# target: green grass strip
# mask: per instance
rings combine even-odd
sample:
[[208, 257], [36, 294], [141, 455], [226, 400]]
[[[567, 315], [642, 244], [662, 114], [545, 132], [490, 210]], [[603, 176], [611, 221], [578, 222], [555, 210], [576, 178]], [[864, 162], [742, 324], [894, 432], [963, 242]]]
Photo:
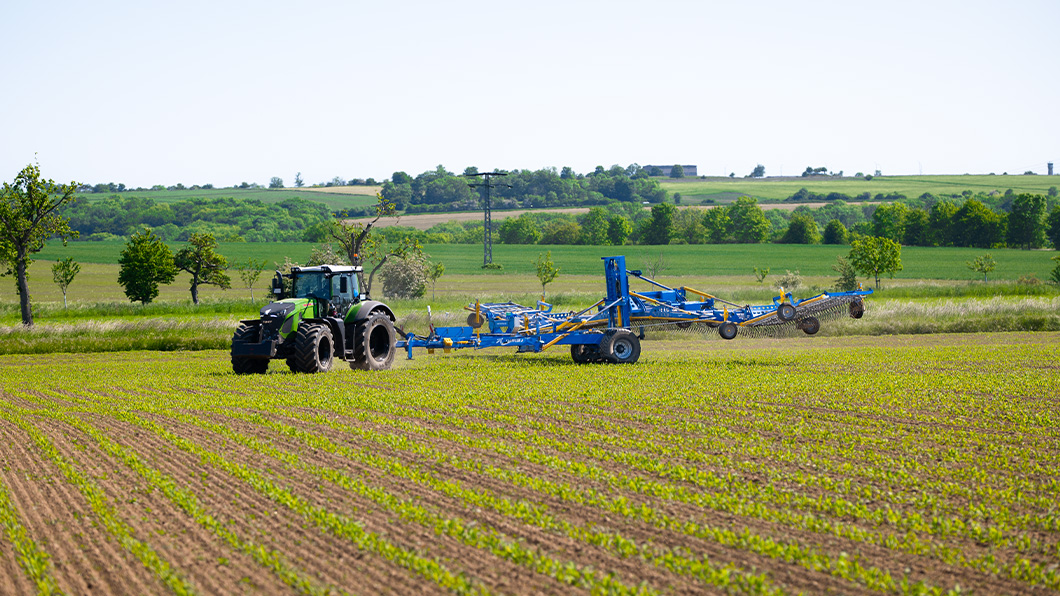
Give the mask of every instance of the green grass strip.
[[6, 486], [0, 480], [0, 524], [18, 553], [20, 565], [37, 588], [37, 593], [42, 596], [63, 594], [52, 576], [52, 567], [49, 555], [30, 538], [20, 520], [18, 513], [10, 499]]
[[132, 528], [120, 518], [100, 487], [75, 468], [67, 459], [62, 456], [48, 438], [20, 416], [12, 414], [8, 404], [0, 404], [0, 417], [16, 425], [30, 436], [44, 455], [56, 465], [68, 482], [78, 489], [102, 523], [103, 527], [127, 550], [160, 579], [173, 593], [183, 596], [197, 593], [192, 584], [182, 578], [173, 567], [166, 561], [148, 544], [134, 537]]

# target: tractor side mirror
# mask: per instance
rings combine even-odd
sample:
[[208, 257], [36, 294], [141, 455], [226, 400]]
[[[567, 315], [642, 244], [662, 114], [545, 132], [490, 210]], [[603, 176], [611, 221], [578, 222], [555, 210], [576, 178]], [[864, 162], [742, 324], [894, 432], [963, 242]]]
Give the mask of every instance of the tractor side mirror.
[[282, 299], [284, 291], [283, 276], [278, 269], [273, 277], [272, 284], [272, 292], [277, 299]]

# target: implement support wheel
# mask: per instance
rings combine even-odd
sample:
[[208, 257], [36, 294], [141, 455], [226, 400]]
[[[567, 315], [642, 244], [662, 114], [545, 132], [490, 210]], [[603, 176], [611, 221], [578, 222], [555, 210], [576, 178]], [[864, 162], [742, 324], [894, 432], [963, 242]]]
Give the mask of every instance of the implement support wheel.
[[858, 319], [862, 318], [865, 312], [865, 307], [863, 301], [860, 300], [850, 303], [849, 307], [849, 311], [851, 318]]
[[598, 347], [594, 345], [571, 344], [571, 355], [574, 362], [580, 364], [596, 362], [598, 356]]
[[810, 316], [805, 318], [800, 321], [799, 326], [807, 335], [815, 335], [820, 329], [820, 321], [815, 317]]
[[723, 339], [730, 340], [734, 339], [737, 335], [738, 331], [737, 325], [731, 322], [723, 322], [718, 328], [718, 333]]
[[793, 305], [786, 303], [779, 305], [777, 311], [777, 315], [780, 320], [785, 322], [793, 320], [796, 315], [796, 309]]
[[636, 335], [626, 329], [613, 329], [605, 332], [604, 337], [601, 341], [599, 348], [599, 355], [607, 362], [615, 364], [631, 364], [637, 362], [641, 351], [640, 340]]

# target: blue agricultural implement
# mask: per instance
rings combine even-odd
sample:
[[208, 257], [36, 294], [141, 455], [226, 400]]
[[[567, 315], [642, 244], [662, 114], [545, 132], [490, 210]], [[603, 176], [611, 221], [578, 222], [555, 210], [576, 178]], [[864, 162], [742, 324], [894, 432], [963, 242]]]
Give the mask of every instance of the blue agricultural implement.
[[[846, 312], [853, 318], [861, 318], [865, 312], [864, 299], [873, 291], [826, 292], [804, 300], [796, 300], [790, 292], [775, 297], [770, 305], [740, 305], [688, 287], [671, 288], [643, 275], [641, 271], [626, 269], [624, 256], [604, 257], [606, 297], [580, 311], [555, 312], [552, 305], [539, 301], [535, 308], [512, 303], [475, 303], [468, 305], [467, 326], [430, 328], [429, 334], [423, 337], [410, 333], [395, 345], [411, 359], [415, 348], [426, 348], [430, 354], [437, 349], [448, 352], [454, 349], [512, 347], [521, 352], [540, 352], [558, 345], [569, 346], [574, 362], [635, 363], [639, 358], [645, 330], [664, 327], [689, 328], [694, 326], [715, 332], [728, 341], [743, 333], [752, 335], [796, 329], [812, 336], [819, 331], [821, 318]], [[630, 278], [646, 282], [652, 289], [638, 292], [630, 291]]]

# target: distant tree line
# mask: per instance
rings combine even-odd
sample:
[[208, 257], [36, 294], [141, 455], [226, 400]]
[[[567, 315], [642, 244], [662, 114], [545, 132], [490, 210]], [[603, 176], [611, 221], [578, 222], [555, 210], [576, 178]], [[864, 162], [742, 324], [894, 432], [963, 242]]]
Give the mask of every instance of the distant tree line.
[[78, 201], [65, 206], [62, 215], [68, 219], [70, 227], [80, 234], [81, 239], [96, 240], [132, 236], [146, 226], [153, 228], [155, 234], [165, 241], [186, 241], [196, 234], [209, 234], [222, 241], [302, 241], [333, 219], [329, 209], [323, 204], [296, 198], [286, 199], [277, 203], [265, 203], [259, 200], [227, 198], [196, 198], [169, 203], [159, 203], [149, 198], [112, 196], [96, 201]]
[[[570, 167], [533, 170], [512, 170], [507, 172], [507, 176], [494, 179], [496, 186], [490, 190], [493, 207], [498, 209], [604, 205], [611, 202], [630, 203], [662, 203], [668, 195], [645, 169], [636, 164], [624, 168], [615, 164], [609, 169], [599, 166], [590, 174], [575, 173]], [[425, 172], [413, 177], [404, 172], [396, 172], [383, 184], [382, 195], [406, 213], [441, 212], [480, 209], [486, 191], [484, 187], [471, 188], [465, 175], [479, 173], [477, 168], [469, 167], [459, 176], [439, 165], [435, 170]]]

